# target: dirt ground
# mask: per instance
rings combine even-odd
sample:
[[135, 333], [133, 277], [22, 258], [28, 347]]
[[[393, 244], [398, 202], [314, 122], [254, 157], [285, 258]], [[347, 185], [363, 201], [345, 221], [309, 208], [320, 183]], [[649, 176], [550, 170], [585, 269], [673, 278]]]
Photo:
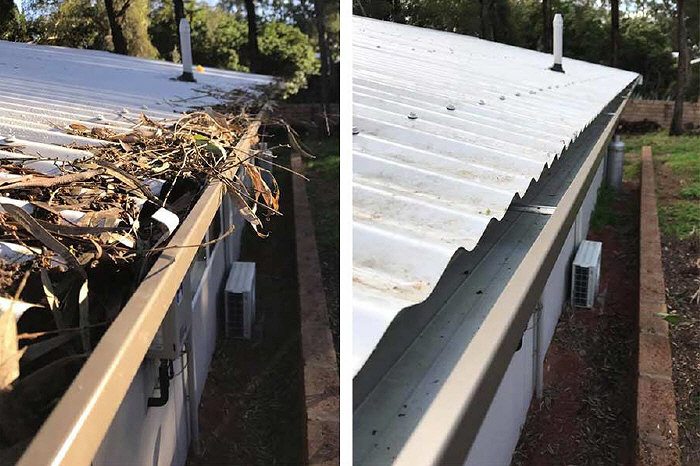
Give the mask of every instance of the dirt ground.
[[544, 362], [544, 394], [541, 400], [534, 397], [511, 466], [631, 465], [633, 460], [633, 436], [636, 353], [636, 319], [638, 295], [638, 217], [639, 199], [638, 182], [626, 182], [617, 198], [608, 193], [609, 204], [601, 205], [603, 213], [595, 223], [598, 229], [589, 233], [588, 239], [603, 242], [603, 252], [599, 299], [593, 309], [564, 309]]
[[700, 305], [690, 300], [700, 287], [699, 249], [690, 239], [680, 240], [671, 236], [664, 236], [662, 240], [662, 253], [665, 279], [667, 290], [667, 307], [681, 316], [681, 322], [671, 326], [671, 338], [673, 362], [673, 373], [679, 429], [679, 441], [684, 466], [700, 466]]
[[[691, 299], [700, 287], [700, 239], [691, 237], [679, 238], [671, 234], [662, 234], [661, 242], [668, 311], [680, 314], [680, 321], [670, 326], [673, 363], [673, 375], [676, 398], [677, 418], [679, 426], [679, 441], [684, 466], [700, 466], [700, 305]], [[667, 165], [660, 160], [655, 166], [659, 204], [672, 205], [678, 196], [679, 178]]]
[[[233, 465], [297, 465], [303, 463], [303, 385], [300, 362], [299, 322], [294, 227], [290, 175], [277, 169], [275, 174], [280, 184], [282, 217], [275, 217], [270, 226], [271, 235], [266, 239], [260, 239], [248, 230], [244, 236], [240, 260], [257, 262], [256, 288], [258, 337], [251, 340], [225, 340], [220, 336], [200, 406], [201, 455], [190, 454], [187, 465], [192, 466]], [[287, 167], [289, 160], [281, 160]]]

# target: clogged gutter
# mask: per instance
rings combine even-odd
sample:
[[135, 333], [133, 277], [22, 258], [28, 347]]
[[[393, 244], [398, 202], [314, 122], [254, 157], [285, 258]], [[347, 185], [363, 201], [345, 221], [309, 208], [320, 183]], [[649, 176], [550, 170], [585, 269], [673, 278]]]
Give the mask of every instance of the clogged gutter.
[[[238, 209], [259, 235], [266, 236], [260, 216], [278, 214], [279, 191], [271, 174], [253, 163], [257, 153], [237, 153], [236, 148], [253, 118], [245, 112], [223, 114], [209, 108], [182, 116], [178, 121], [155, 121], [142, 114], [131, 130], [119, 133], [97, 125], [91, 128], [75, 122], [61, 129], [67, 133], [102, 140], [104, 144], [87, 150], [84, 157], [73, 160], [48, 160], [14, 145], [0, 146], [0, 459], [25, 446], [61, 396], [110, 323], [139, 284], [147, 270], [210, 181], [221, 181]], [[233, 230], [222, 233], [221, 239]]]

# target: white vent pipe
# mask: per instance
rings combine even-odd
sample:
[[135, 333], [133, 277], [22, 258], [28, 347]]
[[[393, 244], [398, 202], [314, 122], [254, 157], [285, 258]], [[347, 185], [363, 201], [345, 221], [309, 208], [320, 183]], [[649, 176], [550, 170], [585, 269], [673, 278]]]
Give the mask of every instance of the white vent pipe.
[[192, 69], [192, 55], [191, 51], [190, 28], [189, 22], [184, 18], [182, 18], [179, 23], [180, 45], [181, 56], [183, 68], [183, 72], [179, 79], [183, 81], [195, 82], [195, 80]]
[[559, 72], [564, 72], [562, 65], [563, 43], [563, 20], [561, 14], [557, 12], [553, 20], [553, 51], [554, 63], [551, 70]]

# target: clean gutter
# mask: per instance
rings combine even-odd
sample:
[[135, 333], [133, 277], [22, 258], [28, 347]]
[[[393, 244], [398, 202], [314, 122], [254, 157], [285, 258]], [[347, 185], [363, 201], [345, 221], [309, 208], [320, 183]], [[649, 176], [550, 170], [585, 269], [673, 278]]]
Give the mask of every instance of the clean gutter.
[[[184, 278], [197, 251], [197, 247], [174, 247], [161, 253], [138, 288], [106, 332], [60, 401], [37, 433], [17, 464], [21, 466], [52, 465], [86, 466], [90, 465], [144, 357]], [[169, 241], [168, 246], [196, 245], [200, 243], [221, 203], [224, 189], [220, 182], [214, 181], [208, 185], [180, 227]], [[253, 144], [257, 143], [259, 126], [264, 115], [260, 114], [252, 121], [231, 155], [240, 159], [246, 158]]]
[[532, 312], [540, 298], [546, 282], [604, 155], [607, 145], [613, 134], [619, 118], [629, 98], [633, 85], [589, 152], [580, 169], [537, 238], [521, 262], [480, 327], [399, 453], [394, 463], [398, 466], [416, 465], [463, 464], [516, 348]]

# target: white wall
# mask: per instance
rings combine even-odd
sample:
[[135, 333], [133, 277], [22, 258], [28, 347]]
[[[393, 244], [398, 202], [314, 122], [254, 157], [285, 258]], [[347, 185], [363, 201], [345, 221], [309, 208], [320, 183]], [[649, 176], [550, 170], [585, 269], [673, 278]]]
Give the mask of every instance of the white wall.
[[544, 359], [564, 305], [569, 298], [570, 274], [571, 263], [578, 244], [585, 239], [588, 232], [589, 222], [596, 203], [598, 190], [603, 179], [603, 168], [607, 162], [603, 159], [579, 211], [576, 221], [570, 230], [542, 293], [540, 315], [531, 317], [524, 334], [522, 347], [514, 354], [472, 446], [465, 465], [470, 466], [509, 466], [523, 426], [525, 422], [532, 397], [539, 384], [541, 390], [541, 378]]
[[201, 398], [216, 343], [218, 320], [219, 296], [223, 289], [225, 277], [231, 263], [239, 257], [241, 237], [244, 221], [238, 214], [234, 214], [226, 198], [222, 208], [225, 213], [221, 231], [225, 232], [234, 221], [237, 229], [222, 242], [217, 243], [213, 248], [198, 290], [193, 289], [192, 326], [196, 362], [182, 369], [183, 357], [173, 362], [173, 372], [178, 375], [170, 381], [169, 401], [162, 407], [147, 407], [148, 397], [157, 396], [158, 372], [159, 361], [144, 359], [92, 463], [95, 466], [180, 466], [185, 464], [190, 442], [189, 412], [186, 401], [187, 389], [187, 370], [195, 370], [197, 403]]

